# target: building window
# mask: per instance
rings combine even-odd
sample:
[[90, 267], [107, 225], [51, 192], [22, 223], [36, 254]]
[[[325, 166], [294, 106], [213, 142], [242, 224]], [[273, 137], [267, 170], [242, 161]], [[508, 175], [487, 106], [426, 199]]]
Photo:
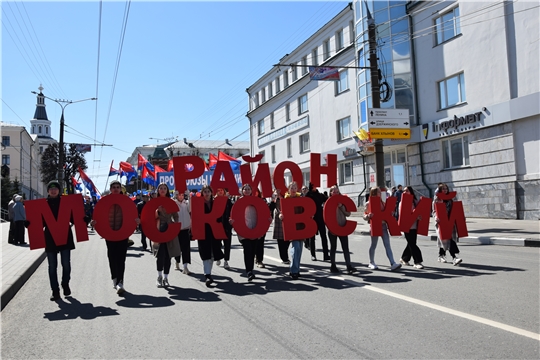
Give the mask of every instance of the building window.
[[275, 128], [274, 123], [274, 113], [273, 111], [270, 115], [270, 128], [273, 129]]
[[290, 158], [292, 157], [292, 140], [293, 139], [289, 138], [287, 140], [287, 157]]
[[310, 178], [310, 171], [305, 171], [307, 172], [302, 172], [303, 178], [303, 182], [304, 186], [308, 186], [308, 183], [309, 185], [311, 179]]
[[32, 126], [32, 134], [35, 134], [35, 126]]
[[276, 77], [275, 81], [276, 85], [276, 94], [278, 94], [281, 90], [280, 77], [278, 77], [280, 76]]
[[42, 126], [38, 126], [38, 133], [41, 134], [42, 132]]
[[271, 81], [268, 85], [268, 95], [269, 99], [273, 97], [273, 85]]
[[349, 35], [350, 39], [349, 39], [350, 44], [353, 44], [354, 42], [355, 37], [354, 34], [354, 25], [353, 21], [350, 21], [349, 24]]
[[266, 90], [267, 89], [263, 88], [261, 90], [261, 103], [264, 103], [266, 100]]
[[10, 155], [2, 155], [2, 165], [10, 165]]
[[304, 75], [308, 73], [307, 59], [307, 55], [303, 57], [301, 62], [302, 66], [302, 75]]
[[264, 119], [263, 119], [259, 121], [258, 122], [258, 135], [261, 135], [265, 133], [264, 124]]
[[323, 60], [327, 60], [330, 56], [330, 40], [328, 39], [324, 41], [323, 46]]
[[466, 96], [464, 78], [464, 74], [462, 73], [455, 76], [446, 79], [438, 83], [440, 104], [440, 110], [466, 101]]
[[2, 145], [8, 147], [6, 146], [10, 146], [10, 136], [2, 136]]
[[40, 154], [43, 153], [43, 146], [40, 146]]
[[307, 94], [304, 94], [298, 98], [298, 111], [299, 115], [308, 111], [308, 101]]
[[271, 148], [271, 159], [272, 163], [276, 163], [275, 149], [275, 145], [272, 145]]
[[317, 66], [318, 66], [318, 48], [316, 48], [312, 50], [312, 65]]
[[309, 133], [305, 133], [307, 134], [300, 135], [299, 139], [300, 141], [300, 153], [304, 153], [310, 150], [309, 135]]
[[443, 160], [444, 169], [460, 167], [469, 165], [469, 149], [468, 136], [464, 136], [462, 137], [450, 140], [442, 140]]
[[353, 165], [352, 161], [348, 161], [350, 162], [345, 162], [339, 163], [339, 181], [340, 185], [353, 183]]
[[347, 117], [347, 118], [337, 121], [337, 139], [338, 141], [342, 141], [351, 137], [351, 124], [350, 117]]
[[460, 26], [459, 7], [456, 8], [436, 18], [435, 21], [436, 45], [440, 44], [456, 36], [461, 33]]
[[344, 33], [342, 28], [341, 30], [337, 31], [335, 35], [336, 47], [336, 52], [340, 50], [344, 47]]
[[46, 134], [48, 134], [48, 128], [46, 125], [45, 130]]
[[347, 90], [349, 90], [348, 75], [348, 70], [344, 70], [339, 73], [339, 81], [335, 81], [336, 91], [336, 95], [340, 94]]
[[297, 66], [292, 66], [292, 80], [293, 82], [297, 80], [298, 78]]
[[283, 75], [284, 87], [285, 88], [287, 88], [289, 85], [289, 75], [287, 71], [285, 71]]
[[287, 103], [285, 106], [285, 118], [287, 122], [291, 120], [290, 113], [290, 103]]

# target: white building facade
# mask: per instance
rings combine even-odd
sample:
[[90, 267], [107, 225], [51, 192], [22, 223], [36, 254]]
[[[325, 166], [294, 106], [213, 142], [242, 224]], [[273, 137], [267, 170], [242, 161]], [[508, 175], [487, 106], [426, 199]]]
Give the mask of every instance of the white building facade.
[[[281, 59], [278, 66], [273, 67], [246, 90], [249, 98], [249, 110], [251, 154], [264, 153], [262, 162], [270, 164], [271, 174], [278, 163], [291, 160], [301, 168], [303, 175], [303, 183], [307, 184], [310, 177], [310, 153], [320, 153], [323, 164], [326, 154], [336, 154], [338, 159], [337, 179], [342, 192], [356, 197], [364, 188], [361, 169], [363, 165], [353, 133], [358, 127], [358, 116], [355, 85], [356, 65], [354, 43], [354, 11], [351, 3], [298, 47]], [[310, 80], [308, 66], [334, 66], [340, 68], [339, 81], [322, 81]], [[326, 176], [322, 176], [320, 191], [328, 190]], [[286, 173], [286, 184], [292, 180], [291, 175]]]
[[[394, 104], [381, 106], [410, 109], [412, 126], [411, 140], [384, 140], [386, 186], [394, 186], [399, 183], [411, 185], [423, 195], [432, 196], [437, 183], [444, 182], [457, 191], [467, 216], [516, 219], [540, 219], [540, 117], [539, 10], [536, 2], [481, 2], [459, 1], [436, 2], [420, 1], [381, 1], [369, 2], [355, 1], [357, 40], [357, 54], [361, 63], [366, 33], [367, 5], [376, 22], [381, 45], [394, 60], [386, 74], [395, 96]], [[394, 36], [385, 32], [387, 28], [399, 28], [404, 19], [408, 22], [407, 37]], [[409, 47], [410, 76], [404, 73], [408, 61], [395, 58], [404, 54], [400, 49]], [[375, 163], [374, 156], [367, 156], [367, 172], [374, 175]], [[367, 126], [359, 103], [361, 125]], [[401, 88], [411, 88], [410, 94], [398, 93]], [[358, 76], [358, 92], [364, 84]], [[383, 64], [379, 58], [379, 68]]]

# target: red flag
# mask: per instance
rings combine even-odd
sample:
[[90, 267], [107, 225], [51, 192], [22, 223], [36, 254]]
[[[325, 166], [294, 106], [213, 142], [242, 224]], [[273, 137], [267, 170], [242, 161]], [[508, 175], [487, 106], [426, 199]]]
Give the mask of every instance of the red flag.
[[217, 165], [218, 157], [210, 152], [209, 157], [208, 167], [211, 168], [215, 167], [216, 163]]
[[155, 169], [155, 174], [159, 173], [160, 172], [166, 172], [166, 170], [162, 168], [157, 165], [154, 165]]
[[138, 169], [141, 169], [148, 161], [143, 155], [139, 153], [138, 156], [138, 163], [137, 165]]
[[167, 171], [169, 172], [173, 170], [174, 166], [173, 165], [173, 161], [171, 158], [168, 162], [168, 167]]
[[239, 162], [239, 160], [221, 151], [218, 151], [218, 160], [221, 161], [232, 161]]

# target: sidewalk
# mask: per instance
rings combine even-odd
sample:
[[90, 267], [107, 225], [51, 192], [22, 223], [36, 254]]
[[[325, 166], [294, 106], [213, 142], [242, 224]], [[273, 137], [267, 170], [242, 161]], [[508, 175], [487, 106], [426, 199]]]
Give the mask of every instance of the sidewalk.
[[[469, 237], [461, 238], [459, 242], [490, 245], [502, 245], [536, 247], [540, 247], [540, 222], [528, 220], [511, 220], [491, 219], [469, 218], [467, 222]], [[46, 257], [44, 250], [29, 250], [29, 245], [14, 245], [8, 244], [7, 239], [9, 228], [9, 223], [1, 223], [2, 261], [0, 272], [2, 283], [1, 309], [7, 304], [30, 277]], [[360, 212], [353, 213], [349, 219], [358, 223], [356, 230], [351, 236], [369, 236], [369, 225], [362, 218]], [[430, 232], [427, 237], [419, 235], [419, 238], [436, 240], [434, 221], [430, 221]]]
[[[468, 218], [466, 221], [469, 237], [459, 238], [459, 242], [468, 243], [490, 245], [524, 246], [531, 247], [540, 247], [540, 221], [532, 220], [512, 220], [498, 219], [476, 218]], [[358, 225], [354, 234], [359, 235], [370, 235], [370, 230], [369, 225], [362, 217], [362, 213], [357, 212], [351, 214], [350, 220], [357, 221]], [[431, 218], [428, 236], [417, 236], [424, 239], [428, 238], [436, 242], [437, 237], [435, 229], [435, 222]]]

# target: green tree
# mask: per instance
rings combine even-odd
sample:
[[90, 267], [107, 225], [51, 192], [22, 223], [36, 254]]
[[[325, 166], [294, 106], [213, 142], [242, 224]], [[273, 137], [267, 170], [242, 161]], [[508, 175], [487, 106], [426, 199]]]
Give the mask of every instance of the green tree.
[[1, 194], [0, 192], [1, 199], [1, 208], [3, 209], [7, 209], [9, 201], [11, 200], [14, 193], [13, 190], [12, 183], [10, 180], [9, 176], [6, 176], [1, 178]]
[[[83, 154], [79, 151], [77, 151], [75, 144], [69, 144], [69, 147], [64, 146], [64, 158], [65, 162], [64, 173], [64, 180], [67, 191], [70, 195], [74, 193], [73, 186], [71, 182], [71, 177], [77, 175], [79, 166], [82, 170], [87, 170], [87, 164]], [[58, 159], [58, 150], [59, 146], [55, 143], [50, 145], [43, 153], [40, 166], [42, 177], [42, 181], [46, 184], [50, 181], [57, 179]]]

